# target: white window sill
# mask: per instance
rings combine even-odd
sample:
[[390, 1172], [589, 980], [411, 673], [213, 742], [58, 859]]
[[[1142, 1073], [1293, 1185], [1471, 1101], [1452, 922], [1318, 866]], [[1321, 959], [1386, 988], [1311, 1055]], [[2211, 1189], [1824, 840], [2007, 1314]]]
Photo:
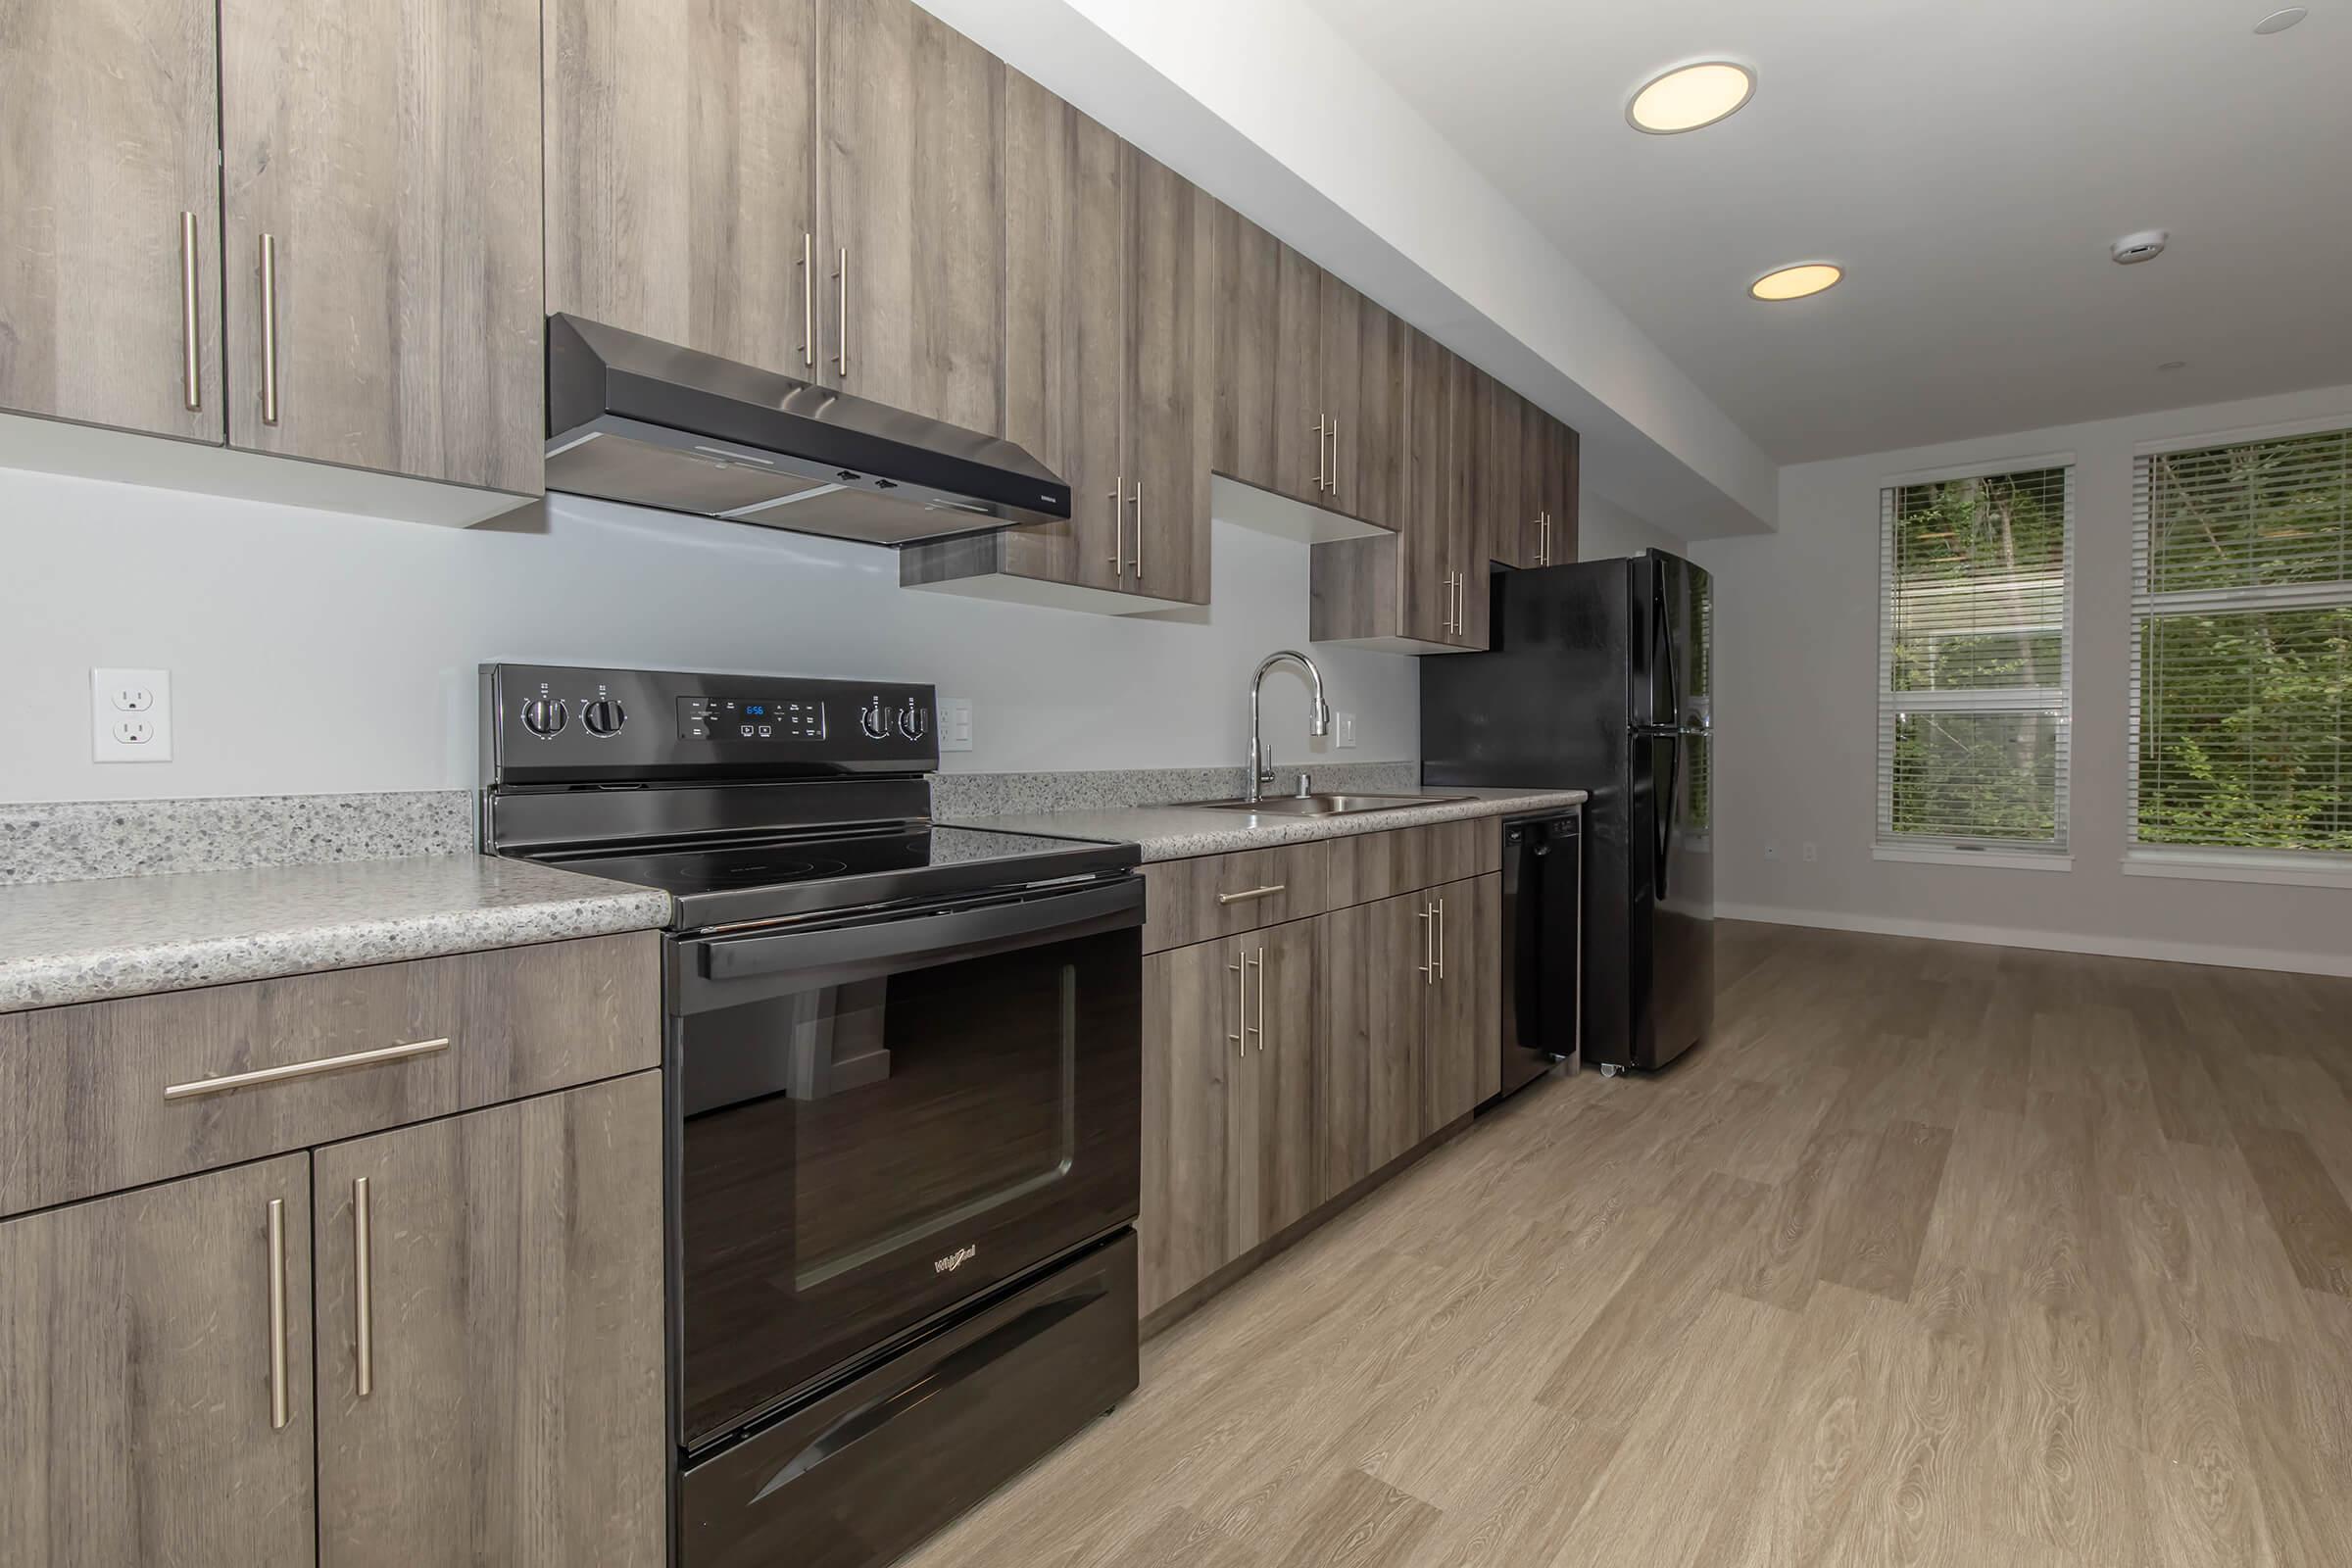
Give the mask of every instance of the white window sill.
[[2071, 872], [2073, 865], [2073, 857], [2066, 853], [2018, 851], [1976, 851], [1937, 846], [1902, 846], [1878, 844], [1873, 846], [1873, 858], [1878, 860], [1959, 865], [2050, 872]]
[[2128, 851], [2121, 864], [2126, 875], [2165, 877], [2264, 884], [2352, 888], [2352, 857], [2271, 855], [2218, 851], [2150, 849]]

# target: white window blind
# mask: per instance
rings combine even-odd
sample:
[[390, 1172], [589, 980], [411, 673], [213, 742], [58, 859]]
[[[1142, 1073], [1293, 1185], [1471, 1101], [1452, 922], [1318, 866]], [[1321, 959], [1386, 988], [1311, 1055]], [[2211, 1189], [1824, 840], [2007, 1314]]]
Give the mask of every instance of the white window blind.
[[2136, 461], [2134, 491], [2134, 616], [2132, 681], [2131, 823], [2134, 846], [2231, 852], [2283, 858], [2352, 854], [2352, 750], [2346, 744], [2352, 686], [2352, 430], [2341, 429], [2142, 454]]
[[1879, 838], [1888, 847], [2061, 852], [2066, 848], [2071, 736], [2071, 589], [2074, 526], [2070, 466], [2056, 466], [1887, 486], [1882, 492], [1882, 618], [1878, 773]]

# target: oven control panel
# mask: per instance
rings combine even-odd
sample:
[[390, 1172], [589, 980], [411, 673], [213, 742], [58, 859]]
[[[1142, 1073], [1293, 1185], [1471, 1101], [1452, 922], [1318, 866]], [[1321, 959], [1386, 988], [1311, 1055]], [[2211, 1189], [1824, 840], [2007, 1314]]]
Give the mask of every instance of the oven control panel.
[[927, 685], [791, 677], [496, 663], [483, 666], [481, 684], [483, 756], [485, 783], [597, 782], [864, 772], [919, 773], [937, 768], [935, 691]]

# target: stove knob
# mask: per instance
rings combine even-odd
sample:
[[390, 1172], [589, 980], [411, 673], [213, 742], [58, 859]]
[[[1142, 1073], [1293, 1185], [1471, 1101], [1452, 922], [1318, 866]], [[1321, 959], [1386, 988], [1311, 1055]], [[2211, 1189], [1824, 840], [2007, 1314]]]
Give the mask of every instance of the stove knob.
[[879, 741], [888, 738], [891, 727], [891, 720], [882, 699], [878, 696], [869, 700], [860, 710], [860, 727], [867, 738]]
[[563, 700], [541, 697], [526, 702], [521, 708], [520, 718], [525, 728], [539, 738], [552, 738], [565, 727], [569, 716], [567, 706]]
[[605, 739], [616, 735], [626, 722], [626, 712], [619, 701], [609, 698], [600, 698], [584, 704], [581, 710], [581, 717], [584, 727], [592, 734]]
[[928, 728], [928, 714], [914, 700], [909, 700], [901, 710], [897, 716], [898, 730], [908, 741], [920, 741]]

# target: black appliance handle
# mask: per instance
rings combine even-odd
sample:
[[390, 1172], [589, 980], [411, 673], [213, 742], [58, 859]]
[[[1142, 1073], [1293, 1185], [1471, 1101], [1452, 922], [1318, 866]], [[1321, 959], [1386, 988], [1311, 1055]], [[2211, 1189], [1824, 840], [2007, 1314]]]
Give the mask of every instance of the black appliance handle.
[[[834, 983], [905, 970], [910, 958], [929, 966], [1143, 925], [1145, 893], [1141, 877], [1125, 875], [1067, 889], [960, 901], [805, 929], [784, 929], [686, 939], [680, 943], [689, 976], [718, 985], [789, 974], [797, 987], [813, 982]], [[729, 1000], [715, 997], [707, 1004], [723, 1005]]]
[[775, 1472], [750, 1499], [756, 1504], [895, 1420], [966, 1380], [1106, 1297], [1106, 1286], [1098, 1279], [1067, 1295], [1030, 1306], [1016, 1316], [944, 1357], [922, 1377], [899, 1391], [867, 1402], [835, 1421]]

